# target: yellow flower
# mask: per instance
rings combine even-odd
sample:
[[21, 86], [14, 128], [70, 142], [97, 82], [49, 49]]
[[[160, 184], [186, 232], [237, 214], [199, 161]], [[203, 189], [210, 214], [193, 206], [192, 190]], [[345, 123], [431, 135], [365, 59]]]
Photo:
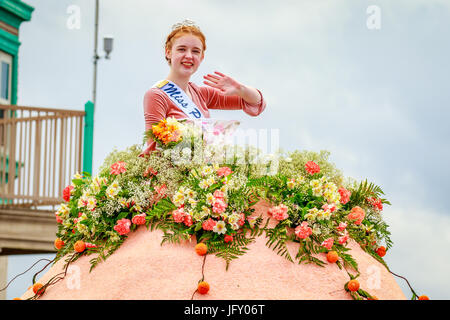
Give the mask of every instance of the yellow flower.
[[289, 189], [293, 189], [295, 186], [295, 180], [293, 179], [289, 179], [287, 182], [287, 186]]

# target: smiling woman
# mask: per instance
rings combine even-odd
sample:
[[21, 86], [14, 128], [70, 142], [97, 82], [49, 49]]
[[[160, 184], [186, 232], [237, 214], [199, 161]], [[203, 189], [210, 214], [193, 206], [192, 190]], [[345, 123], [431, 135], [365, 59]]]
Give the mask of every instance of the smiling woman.
[[[159, 82], [152, 88], [147, 91], [144, 97], [144, 107], [145, 127], [146, 131], [150, 129], [152, 125], [166, 118], [171, 117], [178, 119], [196, 119], [209, 118], [209, 109], [241, 110], [252, 116], [257, 116], [265, 109], [266, 103], [260, 91], [254, 88], [245, 85], [218, 71], [204, 76], [204, 86], [198, 86], [190, 81], [190, 77], [196, 72], [203, 60], [206, 48], [206, 39], [200, 28], [191, 21], [185, 19], [182, 23], [174, 24], [172, 32], [168, 35], [165, 45], [165, 57], [170, 67], [169, 75], [164, 80]], [[156, 143], [150, 138], [147, 143], [147, 148], [141, 155], [148, 154], [156, 148]]]

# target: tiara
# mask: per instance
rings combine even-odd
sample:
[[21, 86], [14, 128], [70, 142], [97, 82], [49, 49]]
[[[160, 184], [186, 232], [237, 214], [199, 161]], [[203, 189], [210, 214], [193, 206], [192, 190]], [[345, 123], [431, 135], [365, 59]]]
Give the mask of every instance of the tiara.
[[200, 29], [195, 23], [195, 22], [189, 19], [186, 19], [181, 22], [177, 23], [172, 26], [172, 31], [181, 27], [186, 26], [192, 26], [197, 28]]

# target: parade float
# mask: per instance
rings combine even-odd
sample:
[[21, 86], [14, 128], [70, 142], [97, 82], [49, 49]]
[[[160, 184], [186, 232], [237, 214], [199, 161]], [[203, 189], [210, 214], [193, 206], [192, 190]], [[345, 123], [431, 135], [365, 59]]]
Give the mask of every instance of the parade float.
[[[139, 144], [122, 151], [115, 150], [106, 159], [96, 175], [77, 173], [64, 191], [64, 200], [55, 214], [58, 231], [55, 242], [57, 253], [50, 269], [44, 275], [36, 274], [31, 285], [20, 299], [213, 299], [217, 300], [256, 299], [354, 299], [359, 300], [406, 299], [383, 258], [392, 246], [388, 225], [383, 220], [383, 207], [389, 204], [381, 188], [365, 180], [360, 182], [345, 176], [328, 160], [329, 152], [298, 151], [268, 155], [253, 147], [227, 144], [223, 138], [237, 123], [216, 122], [205, 131], [205, 126], [191, 121], [182, 121], [168, 118], [154, 125], [145, 136], [156, 140], [159, 146], [153, 153], [143, 156]], [[420, 297], [412, 290], [414, 300]]]

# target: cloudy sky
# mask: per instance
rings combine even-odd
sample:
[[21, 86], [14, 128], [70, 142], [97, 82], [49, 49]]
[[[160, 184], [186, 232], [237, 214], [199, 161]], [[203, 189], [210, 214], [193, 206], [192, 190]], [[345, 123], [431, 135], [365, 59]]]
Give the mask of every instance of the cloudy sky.
[[[386, 206], [382, 214], [390, 226], [394, 246], [385, 258], [392, 270], [408, 278], [416, 291], [436, 299], [450, 299], [448, 268], [450, 264], [450, 215], [447, 206], [447, 182], [450, 178], [449, 119], [450, 91], [448, 87], [450, 46], [447, 37], [450, 30], [450, 2], [446, 0], [304, 0], [300, 1], [232, 0], [168, 0], [164, 1], [142, 0], [102, 0], [101, 4], [99, 36], [114, 35], [114, 48], [110, 60], [99, 61], [94, 146], [94, 173], [98, 169], [106, 155], [115, 147], [121, 149], [141, 141], [144, 128], [142, 101], [145, 91], [169, 73], [163, 52], [164, 41], [173, 24], [187, 17], [197, 22], [206, 35], [207, 43], [205, 59], [192, 80], [200, 85], [204, 74], [218, 70], [262, 91], [268, 103], [266, 110], [258, 117], [251, 117], [240, 111], [212, 111], [212, 117], [241, 120], [243, 128], [280, 129], [280, 146], [286, 150], [331, 151], [330, 160], [347, 176], [368, 180], [382, 187], [392, 206]], [[18, 104], [35, 106], [83, 110], [84, 103], [92, 98], [94, 1], [82, 0], [27, 0], [35, 9], [32, 20], [22, 25], [20, 31], [19, 81]], [[9, 257], [9, 278], [24, 270], [37, 260], [37, 256]], [[31, 281], [25, 283], [17, 281], [8, 289], [7, 298], [19, 297]], [[70, 24], [73, 5], [80, 11], [79, 29]], [[411, 294], [402, 279], [400, 285], [408, 298]], [[380, 20], [372, 20], [376, 11]], [[100, 41], [99, 51], [103, 54]]]

